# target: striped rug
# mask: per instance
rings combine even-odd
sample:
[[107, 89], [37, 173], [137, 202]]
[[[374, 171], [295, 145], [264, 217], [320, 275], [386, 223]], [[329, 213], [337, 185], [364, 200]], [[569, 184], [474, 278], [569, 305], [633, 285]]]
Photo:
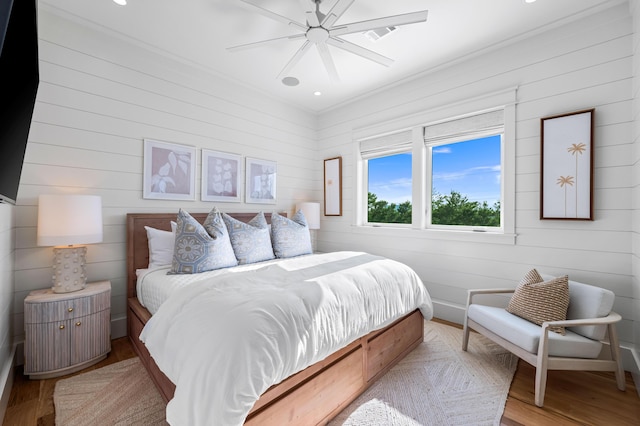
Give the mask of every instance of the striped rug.
[[[425, 322], [425, 338], [423, 343], [337, 416], [329, 425], [369, 426], [486, 425], [499, 424], [509, 389], [517, 364], [517, 358], [477, 333], [471, 333], [468, 352], [461, 351], [462, 333], [460, 329], [434, 322]], [[94, 425], [165, 425], [164, 414], [165, 405], [137, 357], [67, 379], [58, 381], [54, 393], [56, 424], [67, 426]]]

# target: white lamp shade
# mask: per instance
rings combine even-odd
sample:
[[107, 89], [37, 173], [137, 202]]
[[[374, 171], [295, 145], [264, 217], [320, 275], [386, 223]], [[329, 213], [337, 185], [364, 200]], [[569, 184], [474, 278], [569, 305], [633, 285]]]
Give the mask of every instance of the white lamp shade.
[[301, 210], [307, 222], [309, 229], [320, 229], [320, 204], [315, 202], [305, 202], [296, 204], [296, 211]]
[[37, 242], [38, 246], [65, 246], [79, 244], [88, 244], [101, 242], [103, 237], [103, 230], [101, 197], [89, 195], [40, 195], [38, 208]]

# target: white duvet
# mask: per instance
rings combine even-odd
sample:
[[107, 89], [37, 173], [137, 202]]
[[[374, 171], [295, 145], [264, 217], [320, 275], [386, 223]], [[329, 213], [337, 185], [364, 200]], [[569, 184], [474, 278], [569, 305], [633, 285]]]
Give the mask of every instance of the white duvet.
[[163, 303], [144, 328], [140, 337], [159, 367], [176, 386], [174, 397], [167, 406], [167, 421], [172, 425], [241, 425], [257, 399], [271, 386], [327, 356], [370, 331], [381, 328], [418, 307], [426, 319], [432, 318], [432, 304], [428, 293], [421, 280], [411, 268], [395, 261], [359, 252], [336, 252], [288, 259], [256, 269], [232, 272], [204, 279], [176, 292]]

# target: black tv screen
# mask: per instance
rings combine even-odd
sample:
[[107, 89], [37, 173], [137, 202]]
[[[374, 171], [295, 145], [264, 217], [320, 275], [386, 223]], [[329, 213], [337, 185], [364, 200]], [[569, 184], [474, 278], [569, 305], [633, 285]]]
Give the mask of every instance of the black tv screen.
[[0, 0], [0, 158], [2, 162], [0, 169], [0, 201], [14, 203], [16, 199], [39, 80], [37, 22], [37, 0]]

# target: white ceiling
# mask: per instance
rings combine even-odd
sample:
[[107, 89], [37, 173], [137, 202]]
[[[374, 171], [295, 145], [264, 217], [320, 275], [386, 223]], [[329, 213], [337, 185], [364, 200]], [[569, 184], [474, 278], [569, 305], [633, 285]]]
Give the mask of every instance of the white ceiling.
[[[39, 0], [40, 8], [86, 23], [179, 59], [191, 63], [311, 111], [319, 112], [394, 83], [429, 71], [470, 55], [480, 53], [599, 11], [627, 0], [539, 0], [529, 5], [522, 0], [356, 0], [337, 23], [343, 24], [422, 10], [429, 10], [427, 22], [404, 26], [377, 42], [372, 42], [362, 34], [342, 36], [347, 40], [394, 59], [389, 68], [336, 48], [328, 46], [340, 77], [340, 83], [331, 83], [316, 49], [312, 48], [289, 74], [301, 81], [296, 87], [286, 86], [276, 77], [303, 42], [285, 40], [238, 52], [227, 52], [227, 47], [298, 33], [284, 24], [261, 15], [237, 0], [128, 0], [128, 6], [119, 6], [111, 0]], [[300, 22], [306, 22], [300, 0], [264, 0], [259, 3], [265, 8]], [[332, 7], [336, 0], [323, 0], [319, 9], [324, 12]], [[322, 91], [322, 96], [314, 96], [313, 91]]]

